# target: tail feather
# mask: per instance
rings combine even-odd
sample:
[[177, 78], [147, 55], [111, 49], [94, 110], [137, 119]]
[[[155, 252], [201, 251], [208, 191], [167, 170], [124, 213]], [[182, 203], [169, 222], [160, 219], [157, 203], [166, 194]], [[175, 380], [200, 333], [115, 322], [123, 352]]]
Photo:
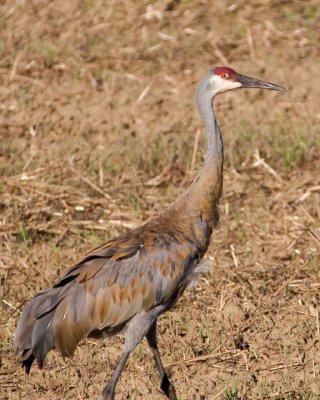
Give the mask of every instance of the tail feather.
[[75, 338], [74, 333], [74, 321], [70, 314], [70, 300], [66, 297], [60, 304], [56, 311], [53, 321], [52, 325], [55, 337], [55, 346], [58, 351], [64, 356], [71, 357], [74, 352], [78, 342]]
[[32, 334], [32, 345], [33, 353], [37, 361], [39, 368], [43, 368], [45, 358], [47, 353], [54, 348], [54, 339], [52, 327], [53, 311], [45, 315], [41, 318], [37, 320], [34, 326]]
[[95, 326], [91, 319], [94, 300], [93, 296], [85, 290], [83, 286], [75, 281], [67, 281], [65, 286], [57, 285], [42, 291], [33, 298], [24, 308], [19, 319], [14, 339], [14, 349], [16, 353], [21, 353], [21, 362], [27, 373], [29, 373], [33, 362], [36, 360], [39, 368], [43, 368], [44, 363], [47, 353], [53, 349], [59, 351], [63, 356], [71, 357], [76, 349], [78, 342], [89, 334], [91, 330], [94, 330]]
[[35, 359], [35, 357], [32, 353], [32, 349], [28, 349], [24, 351], [21, 358], [21, 363], [23, 368], [25, 368], [26, 373], [29, 374], [31, 369], [32, 364]]
[[29, 373], [33, 362], [36, 360], [39, 368], [43, 368], [44, 363], [47, 353], [56, 347], [52, 322], [55, 315], [56, 311], [61, 303], [68, 294], [68, 288], [64, 287], [60, 288], [52, 288], [43, 290], [28, 303], [23, 310], [18, 322], [14, 338], [13, 346], [16, 354], [21, 353], [21, 362], [27, 373]]

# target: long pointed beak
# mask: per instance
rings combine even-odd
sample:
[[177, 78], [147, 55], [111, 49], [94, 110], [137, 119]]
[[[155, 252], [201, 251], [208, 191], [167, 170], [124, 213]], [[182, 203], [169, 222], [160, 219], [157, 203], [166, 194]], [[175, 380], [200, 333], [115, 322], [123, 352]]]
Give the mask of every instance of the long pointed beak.
[[246, 88], [256, 88], [272, 90], [280, 91], [284, 91], [287, 90], [283, 87], [279, 85], [260, 80], [246, 76], [238, 74], [237, 78], [236, 79], [240, 84], [241, 82], [241, 87]]

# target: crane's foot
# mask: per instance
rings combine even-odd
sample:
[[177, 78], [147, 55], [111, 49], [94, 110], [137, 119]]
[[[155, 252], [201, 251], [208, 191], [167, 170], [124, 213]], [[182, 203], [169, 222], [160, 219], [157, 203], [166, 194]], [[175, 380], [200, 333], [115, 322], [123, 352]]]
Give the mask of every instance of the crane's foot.
[[161, 389], [168, 398], [170, 400], [177, 400], [177, 399], [174, 386], [173, 385], [168, 378], [166, 374], [165, 374], [162, 379], [161, 382], [161, 386], [160, 384]]
[[105, 400], [114, 400], [115, 393], [114, 392], [114, 387], [112, 387], [107, 384], [104, 388], [102, 392], [103, 398]]

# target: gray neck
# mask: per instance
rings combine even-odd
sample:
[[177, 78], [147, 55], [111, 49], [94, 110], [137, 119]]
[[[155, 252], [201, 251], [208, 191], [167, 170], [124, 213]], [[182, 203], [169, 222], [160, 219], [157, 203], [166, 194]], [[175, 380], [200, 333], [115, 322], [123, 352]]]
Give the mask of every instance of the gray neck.
[[209, 95], [208, 92], [203, 84], [200, 84], [197, 91], [196, 99], [199, 111], [204, 123], [207, 139], [207, 150], [205, 160], [205, 164], [217, 163], [221, 165], [223, 161], [223, 143], [220, 130], [214, 115], [213, 106], [213, 100], [212, 95]]
[[219, 214], [217, 206], [222, 192], [223, 172], [223, 144], [220, 130], [216, 121], [213, 110], [212, 101], [214, 96], [213, 92], [208, 85], [210, 83], [208, 79], [204, 79], [200, 84], [198, 88], [196, 98], [199, 111], [205, 126], [207, 138], [207, 150], [204, 165], [192, 184], [172, 205], [169, 209], [175, 214], [170, 214], [170, 218], [176, 219], [180, 219], [184, 221], [187, 218], [186, 230], [190, 223], [191, 234], [195, 235], [196, 240], [205, 249], [208, 245], [208, 240], [210, 236], [212, 227], [217, 223]]
[[218, 161], [219, 165], [223, 160], [223, 144], [220, 130], [214, 114], [213, 107], [213, 97], [208, 91], [204, 84], [200, 84], [197, 91], [197, 97], [196, 97], [198, 108], [204, 124], [206, 132], [207, 138], [207, 151], [205, 159], [205, 164], [215, 162], [213, 161]]

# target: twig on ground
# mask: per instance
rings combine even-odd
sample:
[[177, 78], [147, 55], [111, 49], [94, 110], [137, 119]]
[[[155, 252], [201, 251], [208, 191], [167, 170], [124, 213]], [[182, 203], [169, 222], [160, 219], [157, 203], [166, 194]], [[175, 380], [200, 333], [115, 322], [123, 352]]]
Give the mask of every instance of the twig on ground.
[[221, 356], [230, 354], [232, 355], [228, 357], [218, 361], [221, 362], [227, 361], [233, 358], [242, 354], [242, 352], [234, 352], [237, 350], [230, 350], [220, 353], [212, 353], [205, 355], [191, 358], [181, 361], [174, 362], [164, 365], [165, 368], [181, 365], [188, 364], [192, 364], [196, 362], [209, 360], [209, 359], [221, 357]]
[[104, 197], [109, 200], [113, 199], [112, 198], [109, 194], [106, 193], [95, 184], [88, 178], [83, 175], [78, 171], [71, 165], [69, 165], [70, 170], [76, 174], [76, 175], [93, 189], [97, 192]]
[[229, 384], [222, 389], [216, 394], [214, 396], [211, 400], [215, 400], [216, 399], [228, 389], [231, 385], [232, 384]]
[[151, 86], [151, 82], [150, 82], [141, 93], [135, 103], [134, 106], [135, 107], [141, 103], [147, 95], [149, 93]]
[[22, 52], [18, 52], [15, 56], [9, 76], [9, 82], [13, 81], [16, 75], [16, 73], [20, 59], [22, 58], [23, 54]]
[[257, 168], [257, 167], [261, 166], [270, 174], [276, 179], [280, 182], [284, 182], [283, 181], [280, 175], [271, 167], [266, 163], [264, 159], [260, 157], [260, 154], [259, 149], [256, 149], [254, 155], [254, 156], [256, 160], [252, 165], [253, 168]]
[[235, 254], [235, 250], [233, 245], [231, 243], [230, 248], [232, 257], [234, 264], [234, 265], [238, 270], [239, 265]]
[[302, 364], [298, 362], [295, 363], [282, 365], [266, 368], [260, 369], [260, 371], [268, 370], [270, 371], [274, 371], [283, 369], [288, 368], [293, 368], [298, 366]]
[[273, 295], [275, 297], [287, 286], [288, 286], [289, 283], [292, 282], [297, 275], [298, 274], [297, 272], [295, 273], [286, 281], [277, 289]]
[[316, 185], [316, 186], [311, 187], [307, 189], [307, 191], [296, 200], [296, 203], [300, 203], [307, 199], [311, 194], [311, 193], [315, 192], [320, 191], [320, 185]]

